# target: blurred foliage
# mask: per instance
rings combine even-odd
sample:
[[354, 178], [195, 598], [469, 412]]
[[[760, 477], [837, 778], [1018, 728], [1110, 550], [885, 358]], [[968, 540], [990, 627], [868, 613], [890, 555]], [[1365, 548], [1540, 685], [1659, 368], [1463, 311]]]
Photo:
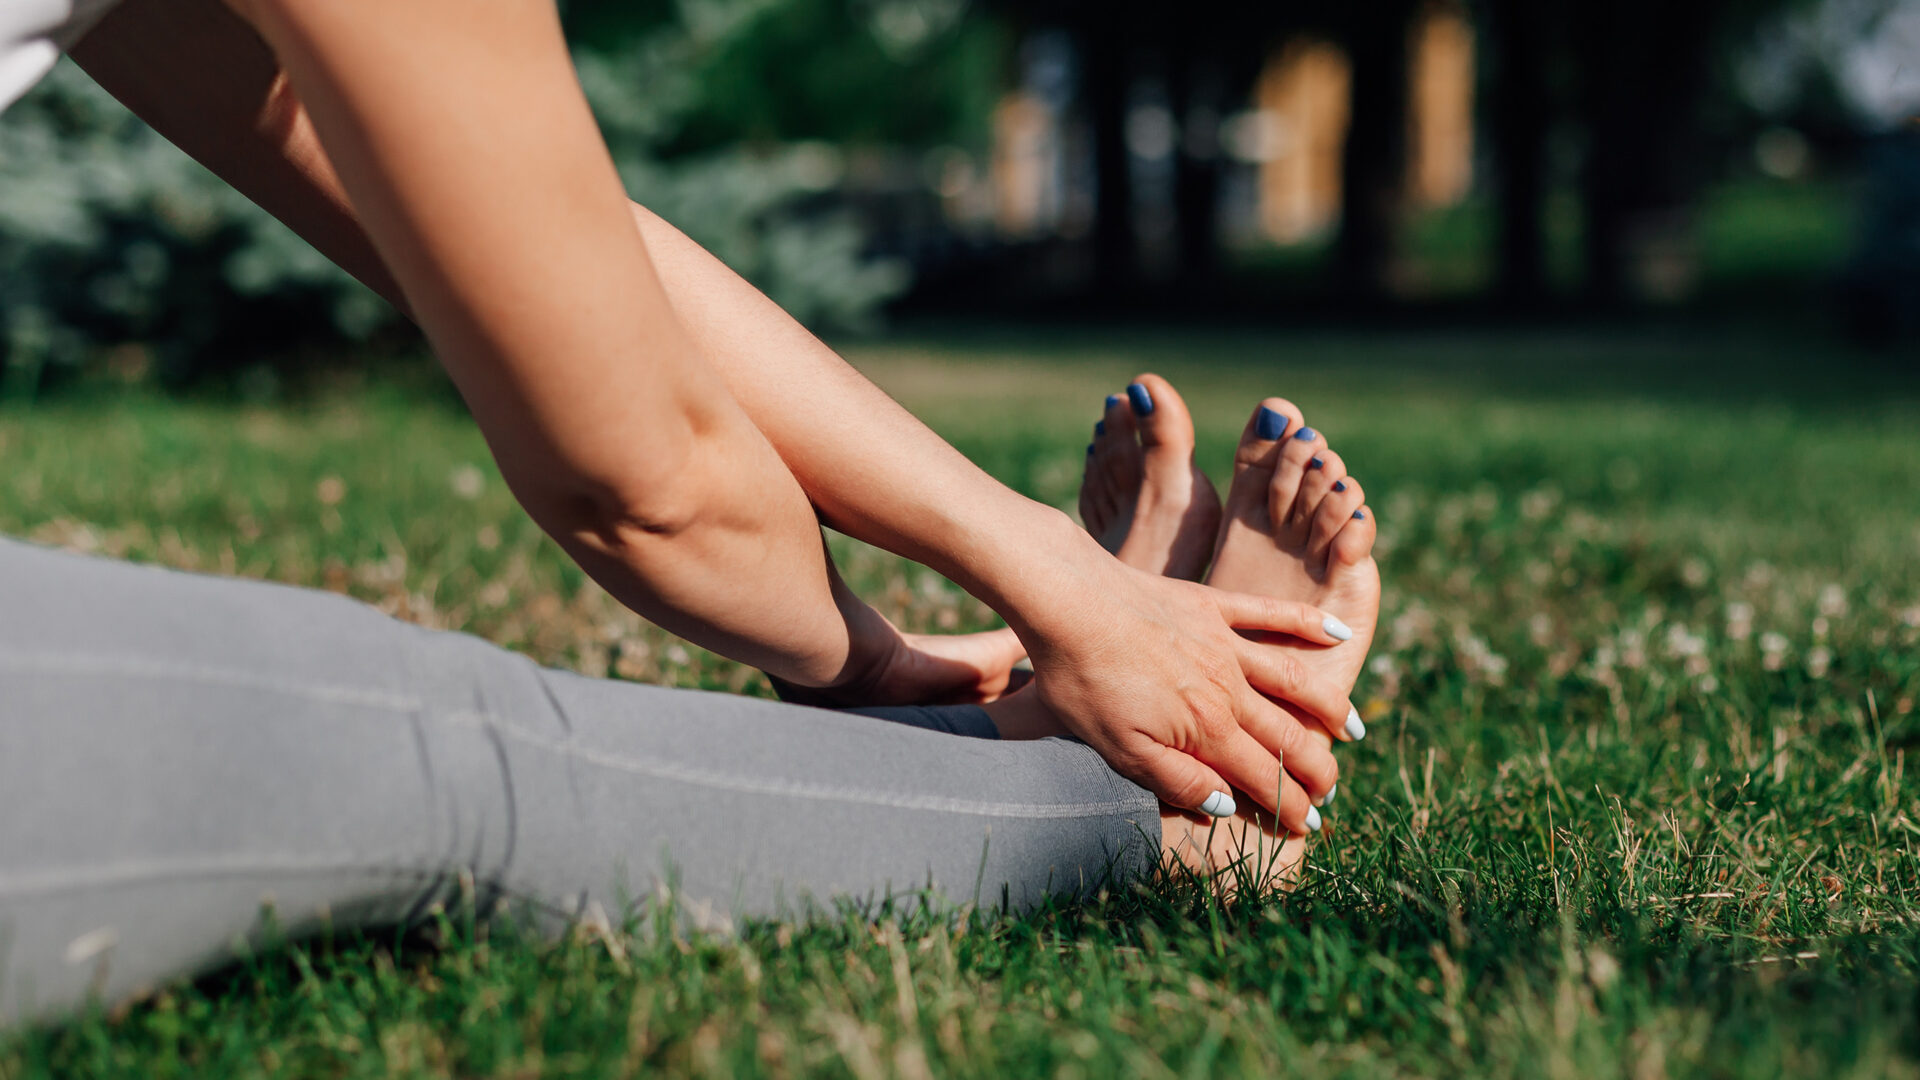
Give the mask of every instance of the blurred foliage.
[[919, 147], [983, 140], [1002, 84], [1001, 62], [1007, 51], [1000, 24], [970, 9], [967, 0], [573, 0], [563, 6], [569, 35], [586, 52], [619, 52], [677, 22], [687, 28], [685, 71], [699, 92], [685, 103], [671, 153], [696, 151], [741, 142], [825, 140], [841, 144]]
[[140, 342], [163, 379], [184, 380], [222, 357], [319, 338], [362, 340], [393, 315], [386, 305], [241, 195], [175, 149], [69, 63], [63, 63], [41, 87], [9, 111], [0, 126], [0, 338], [5, 348], [7, 387], [14, 395], [36, 389], [48, 368], [76, 365], [105, 345]]
[[[845, 169], [842, 153], [818, 138], [937, 142], [986, 112], [962, 87], [984, 95], [992, 80], [975, 76], [990, 57], [987, 36], [959, 32], [959, 5], [848, 0], [680, 0], [627, 5], [612, 15], [578, 3], [568, 11], [582, 81], [631, 194], [706, 246], [802, 321], [825, 330], [864, 330], [909, 280], [904, 263], [869, 257], [864, 229], [839, 189]], [[26, 396], [111, 352], [121, 370], [179, 384], [317, 346], [363, 342], [398, 319], [393, 310], [240, 195], [176, 150], [65, 62], [50, 79], [0, 120], [0, 395]]]

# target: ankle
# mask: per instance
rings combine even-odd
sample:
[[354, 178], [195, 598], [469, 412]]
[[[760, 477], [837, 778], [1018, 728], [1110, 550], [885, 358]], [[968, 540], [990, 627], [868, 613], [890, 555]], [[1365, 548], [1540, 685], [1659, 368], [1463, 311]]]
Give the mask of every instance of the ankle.
[[1027, 686], [1016, 692], [982, 706], [1002, 740], [1029, 740], [1071, 734], [1046, 707], [1031, 681]]

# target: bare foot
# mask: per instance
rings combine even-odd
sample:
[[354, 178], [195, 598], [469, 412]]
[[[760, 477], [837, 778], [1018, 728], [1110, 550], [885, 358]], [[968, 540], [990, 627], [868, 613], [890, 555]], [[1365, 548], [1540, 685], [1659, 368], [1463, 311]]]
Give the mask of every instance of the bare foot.
[[1216, 891], [1229, 896], [1244, 890], [1257, 892], [1276, 888], [1289, 890], [1297, 883], [1304, 866], [1307, 843], [1306, 835], [1292, 835], [1271, 816], [1243, 799], [1233, 815], [1214, 819], [1184, 813], [1162, 804], [1162, 865], [1170, 871], [1191, 873], [1210, 878]]
[[[1277, 397], [1263, 402], [1249, 420], [1235, 455], [1235, 472], [1207, 583], [1221, 588], [1308, 602], [1344, 620], [1354, 637], [1332, 649], [1298, 644], [1300, 661], [1351, 688], [1363, 665], [1379, 619], [1380, 581], [1372, 550], [1377, 528], [1359, 483], [1320, 434], [1305, 425], [1296, 406]], [[1291, 887], [1304, 868], [1305, 836], [1287, 836], [1272, 818], [1244, 799], [1235, 816], [1214, 822], [1163, 805], [1163, 857], [1195, 872], [1212, 874], [1216, 884], [1236, 888]], [[1364, 722], [1354, 714], [1337, 736], [1349, 740], [1365, 737]], [[1330, 745], [1334, 734], [1314, 724], [1304, 729], [1320, 745]], [[1333, 801], [1336, 789], [1329, 786], [1320, 804]]]
[[1199, 580], [1214, 549], [1213, 539], [1221, 518], [1221, 503], [1209, 478], [1194, 464], [1194, 426], [1183, 400], [1162, 377], [1144, 373], [1121, 394], [1111, 395], [1088, 452], [1079, 503], [1080, 514], [1089, 532], [1124, 563], [1149, 572], [1189, 580]]
[[[1136, 385], [1152, 404], [1145, 417], [1113, 398], [1089, 454], [1080, 507], [1089, 530], [1123, 561], [1136, 567], [1170, 573], [1198, 573], [1208, 560], [1194, 551], [1214, 547], [1209, 585], [1312, 603], [1343, 619], [1355, 637], [1337, 648], [1300, 647], [1299, 659], [1349, 687], [1356, 681], [1377, 624], [1380, 586], [1371, 551], [1376, 528], [1360, 487], [1320, 434], [1305, 426], [1295, 405], [1269, 398], [1251, 416], [1236, 453], [1234, 481], [1216, 537], [1200, 531], [1217, 512], [1210, 483], [1192, 464], [1193, 433], [1184, 403], [1164, 380], [1145, 375]], [[1215, 820], [1162, 806], [1163, 857], [1176, 865], [1238, 887], [1286, 886], [1296, 880], [1304, 862], [1305, 837], [1288, 833], [1244, 797], [1232, 815]], [[1005, 738], [1042, 737], [1062, 732], [1033, 695], [1016, 694], [991, 710]], [[1149, 423], [1155, 447], [1165, 452], [1150, 470], [1149, 453], [1131, 434]], [[1342, 739], [1364, 738], [1364, 723], [1354, 714], [1338, 734]], [[1316, 724], [1303, 729], [1321, 748], [1331, 745], [1332, 735]], [[1318, 803], [1331, 802], [1336, 790], [1328, 783]]]
[[[1297, 644], [1297, 658], [1328, 681], [1351, 688], [1360, 674], [1377, 625], [1381, 590], [1378, 568], [1371, 554], [1377, 527], [1361, 486], [1320, 433], [1305, 425], [1296, 406], [1282, 399], [1269, 398], [1254, 410], [1235, 454], [1235, 474], [1225, 503], [1225, 516], [1207, 583], [1228, 590], [1256, 593], [1313, 604], [1343, 620], [1354, 636], [1335, 648]], [[1333, 737], [1351, 741], [1365, 736], [1365, 725], [1356, 712]]]

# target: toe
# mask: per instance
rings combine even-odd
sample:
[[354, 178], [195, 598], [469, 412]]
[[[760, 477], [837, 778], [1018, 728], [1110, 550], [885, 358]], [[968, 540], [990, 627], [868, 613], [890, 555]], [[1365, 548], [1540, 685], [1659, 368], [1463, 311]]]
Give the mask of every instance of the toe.
[[1083, 465], [1083, 476], [1078, 499], [1078, 509], [1083, 524], [1090, 534], [1100, 536], [1112, 519], [1113, 499], [1108, 483], [1108, 472], [1099, 454], [1099, 439], [1088, 444]]
[[1227, 516], [1229, 520], [1238, 519], [1264, 532], [1269, 528], [1267, 511], [1268, 489], [1275, 465], [1277, 449], [1288, 433], [1301, 427], [1300, 411], [1292, 403], [1280, 398], [1268, 398], [1261, 402], [1247, 422], [1235, 452], [1234, 473], [1227, 500]]
[[1083, 469], [1083, 477], [1077, 500], [1078, 514], [1083, 525], [1089, 533], [1098, 536], [1103, 530], [1106, 522], [1099, 519], [1101, 515], [1096, 497], [1096, 488], [1098, 472], [1094, 467], [1093, 456], [1090, 452], [1086, 457]]
[[1127, 504], [1137, 495], [1142, 475], [1142, 451], [1138, 435], [1136, 419], [1123, 395], [1113, 395], [1108, 398], [1108, 410], [1096, 432], [1094, 443], [1094, 456], [1109, 473], [1107, 483], [1116, 505]]
[[1329, 550], [1330, 561], [1340, 565], [1351, 566], [1359, 563], [1371, 555], [1376, 536], [1377, 525], [1372, 508], [1362, 504], [1346, 518], [1332, 540]]
[[1348, 476], [1342, 455], [1328, 447], [1322, 447], [1312, 453], [1306, 463], [1292, 503], [1284, 509], [1276, 505], [1276, 528], [1294, 544], [1304, 543], [1318, 508], [1327, 495]]
[[1242, 471], [1248, 468], [1272, 468], [1274, 448], [1283, 437], [1302, 426], [1302, 414], [1296, 405], [1284, 399], [1274, 397], [1265, 399], [1257, 406], [1245, 427], [1235, 454], [1235, 476], [1237, 480]]
[[1095, 426], [1092, 442], [1088, 445], [1080, 502], [1082, 520], [1091, 534], [1110, 550], [1116, 550], [1125, 537], [1142, 480], [1142, 452], [1135, 431], [1134, 420], [1125, 396], [1117, 394], [1107, 397], [1104, 416]]
[[1335, 537], [1350, 525], [1370, 524], [1366, 517], [1356, 518], [1354, 514], [1363, 512], [1364, 493], [1358, 480], [1350, 476], [1334, 482], [1315, 511], [1307, 542], [1308, 567], [1317, 571], [1323, 568]]
[[1291, 532], [1289, 526], [1304, 483], [1311, 477], [1324, 472], [1330, 452], [1323, 437], [1312, 427], [1303, 425], [1293, 429], [1292, 433], [1280, 442], [1268, 491], [1268, 504], [1276, 539], [1286, 540]]
[[1150, 457], [1161, 451], [1178, 458], [1183, 466], [1193, 452], [1194, 434], [1192, 419], [1183, 399], [1166, 380], [1156, 374], [1146, 373], [1138, 377], [1128, 388], [1129, 410], [1135, 419], [1141, 445]]
[[1133, 417], [1125, 394], [1111, 394], [1105, 400], [1104, 411], [1101, 420], [1096, 426], [1096, 442], [1133, 441], [1135, 437]]

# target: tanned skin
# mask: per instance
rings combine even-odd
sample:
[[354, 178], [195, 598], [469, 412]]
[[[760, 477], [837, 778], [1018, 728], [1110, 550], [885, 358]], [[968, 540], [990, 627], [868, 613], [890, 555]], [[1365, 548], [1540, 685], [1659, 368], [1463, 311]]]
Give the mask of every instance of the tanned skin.
[[[1334, 725], [1350, 711], [1345, 688], [1317, 679], [1284, 645], [1254, 644], [1237, 627], [1331, 646], [1317, 608], [1161, 578], [1118, 563], [1061, 513], [1021, 497], [987, 477], [706, 252], [626, 197], [575, 79], [552, 0], [130, 0], [108, 15], [73, 52], [87, 70], [151, 124], [412, 315], [455, 380], [521, 504], [610, 593], [657, 623], [703, 645], [850, 704], [994, 695], [1023, 650], [1034, 660], [1036, 694], [1118, 770], [1178, 807], [1236, 787], [1272, 808], [1286, 783], [1273, 732], [1297, 721], [1275, 701]], [[823, 550], [820, 522], [940, 570], [1003, 615], [1011, 631], [943, 639], [901, 635], [843, 586]]]

